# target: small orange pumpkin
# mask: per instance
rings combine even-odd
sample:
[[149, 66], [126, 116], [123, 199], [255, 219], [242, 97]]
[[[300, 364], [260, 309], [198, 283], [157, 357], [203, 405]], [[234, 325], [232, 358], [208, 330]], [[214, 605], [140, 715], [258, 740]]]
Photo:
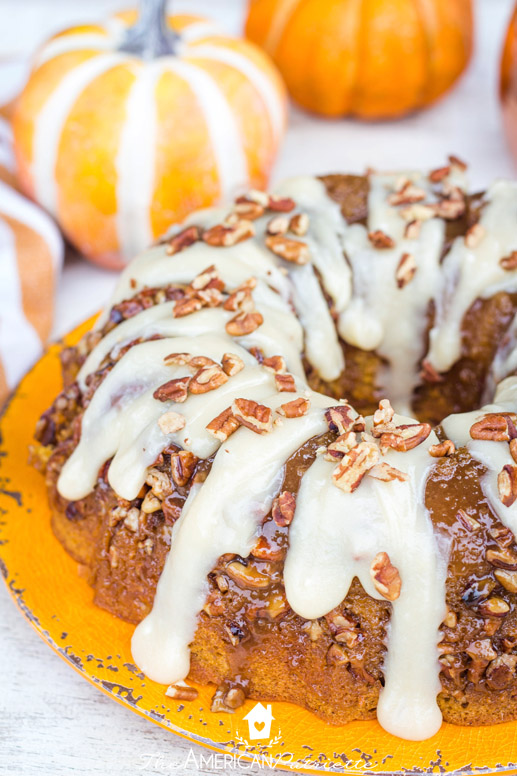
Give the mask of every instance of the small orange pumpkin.
[[251, 0], [246, 26], [246, 35], [266, 50], [278, 65], [293, 99], [306, 109], [328, 117], [336, 117], [349, 114], [365, 119], [393, 118], [428, 105], [449, 89], [466, 67], [472, 51], [473, 25], [471, 0], [328, 0]]
[[501, 70], [500, 91], [503, 110], [503, 121], [509, 145], [515, 159], [517, 160], [517, 4], [509, 23], [501, 61]]
[[269, 59], [252, 43], [220, 35], [213, 24], [202, 18], [183, 15], [165, 18], [165, 0], [141, 0], [141, 17], [131, 12], [119, 14], [105, 23], [72, 28], [56, 35], [41, 48], [28, 82], [17, 103], [13, 123], [15, 146], [22, 189], [53, 214], [72, 243], [86, 256], [106, 266], [118, 267], [164, 233], [170, 225], [200, 207], [207, 207], [245, 187], [265, 187], [285, 124], [285, 96], [282, 81]]

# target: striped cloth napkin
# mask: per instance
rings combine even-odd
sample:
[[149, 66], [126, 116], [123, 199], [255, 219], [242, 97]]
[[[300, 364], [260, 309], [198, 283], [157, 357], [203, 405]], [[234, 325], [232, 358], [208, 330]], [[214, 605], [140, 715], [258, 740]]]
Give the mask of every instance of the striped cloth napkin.
[[48, 215], [16, 190], [15, 169], [11, 143], [11, 131], [7, 121], [0, 118], [0, 407], [27, 370], [39, 357], [51, 330], [56, 285], [63, 261], [63, 242], [60, 232]]

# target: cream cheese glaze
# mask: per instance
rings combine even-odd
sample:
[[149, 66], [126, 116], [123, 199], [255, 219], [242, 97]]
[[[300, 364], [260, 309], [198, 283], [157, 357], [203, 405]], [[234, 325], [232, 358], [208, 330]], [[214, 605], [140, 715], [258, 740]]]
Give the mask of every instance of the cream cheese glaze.
[[[253, 276], [258, 281], [252, 296], [264, 323], [244, 337], [230, 337], [225, 328], [233, 314], [220, 307], [200, 310], [182, 318], [173, 317], [175, 302], [163, 302], [124, 321], [107, 333], [88, 356], [78, 377], [81, 388], [109, 354], [116, 355], [131, 341], [143, 339], [122, 355], [94, 393], [83, 415], [81, 440], [61, 471], [57, 489], [67, 500], [81, 499], [94, 489], [99, 470], [109, 458], [108, 482], [119, 496], [130, 501], [137, 496], [157, 455], [172, 442], [204, 459], [216, 454], [206, 481], [192, 488], [173, 530], [171, 546], [158, 586], [152, 611], [136, 629], [132, 644], [135, 662], [153, 680], [174, 684], [189, 675], [190, 647], [207, 591], [207, 576], [223, 553], [249, 554], [260, 523], [280, 488], [285, 461], [307, 440], [328, 430], [324, 411], [337, 401], [311, 391], [305, 383], [302, 353], [325, 381], [337, 378], [345, 367], [340, 339], [365, 350], [375, 350], [386, 360], [382, 387], [398, 409], [410, 414], [411, 397], [418, 380], [429, 304], [434, 301], [437, 313], [427, 359], [438, 371], [447, 369], [460, 356], [462, 318], [477, 297], [515, 286], [517, 274], [503, 270], [498, 261], [516, 248], [511, 223], [517, 211], [517, 185], [498, 182], [489, 190], [481, 217], [482, 240], [474, 249], [458, 237], [442, 263], [446, 222], [437, 216], [423, 221], [418, 233], [407, 237], [404, 218], [389, 200], [399, 176], [371, 174], [368, 223], [348, 225], [320, 180], [297, 178], [278, 188], [278, 196], [294, 198], [298, 212], [309, 214], [309, 229], [304, 238], [312, 260], [303, 266], [289, 264], [268, 250], [264, 241], [269, 216], [254, 220], [255, 237], [225, 248], [198, 242], [171, 256], [162, 244], [141, 255], [124, 271], [108, 309], [144, 289], [190, 282], [212, 264], [230, 292]], [[438, 656], [439, 628], [445, 613], [445, 588], [448, 548], [437, 542], [424, 502], [425, 485], [433, 460], [428, 451], [438, 440], [432, 432], [423, 443], [403, 454], [388, 449], [382, 460], [407, 475], [407, 480], [386, 482], [366, 476], [356, 492], [344, 492], [332, 483], [333, 464], [320, 454], [302, 477], [284, 571], [286, 594], [291, 608], [305, 620], [324, 616], [344, 599], [356, 575], [369, 595], [380, 598], [369, 574], [373, 558], [386, 551], [401, 575], [401, 592], [392, 607], [378, 717], [384, 729], [404, 738], [419, 740], [434, 735], [442, 721], [436, 698], [440, 690]], [[488, 468], [481, 485], [494, 511], [511, 530], [517, 533], [517, 503], [505, 508], [497, 493], [497, 473], [511, 460], [507, 447], [469, 438], [469, 429], [485, 412], [513, 411], [517, 403], [517, 377], [501, 382], [493, 404], [476, 412], [450, 416], [442, 423], [447, 435]], [[160, 401], [152, 395], [164, 382], [185, 376], [187, 367], [164, 362], [169, 353], [185, 353], [221, 361], [226, 352], [242, 358], [243, 369], [207, 395], [190, 395], [180, 404]], [[207, 431], [206, 425], [241, 396], [271, 408], [276, 421], [269, 432], [260, 435], [242, 426], [222, 444]], [[295, 380], [295, 393], [278, 393], [273, 373], [260, 366], [247, 349], [258, 346], [266, 356], [283, 355]], [[276, 412], [280, 404], [298, 398], [309, 399], [310, 411], [298, 418], [281, 418]], [[417, 270], [409, 283], [400, 287], [396, 273], [404, 253], [412, 255]], [[188, 222], [208, 228], [219, 223], [228, 211], [212, 210], [192, 215]], [[185, 422], [181, 429], [165, 434], [158, 421], [169, 410], [180, 413]], [[423, 192], [428, 204], [436, 202], [433, 188], [422, 175], [406, 175]], [[395, 244], [379, 251], [367, 235], [378, 230], [391, 237]], [[453, 169], [448, 183], [463, 187], [463, 177]], [[395, 416], [397, 424], [413, 421]], [[108, 311], [97, 326], [107, 323]]]

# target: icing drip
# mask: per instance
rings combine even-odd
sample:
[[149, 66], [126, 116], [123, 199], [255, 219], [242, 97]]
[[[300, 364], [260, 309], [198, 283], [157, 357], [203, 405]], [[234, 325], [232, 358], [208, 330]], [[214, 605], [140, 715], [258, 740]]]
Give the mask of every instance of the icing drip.
[[[241, 428], [226, 441], [216, 456], [210, 472], [202, 487], [185, 505], [173, 536], [171, 548], [159, 581], [152, 611], [135, 630], [132, 641], [133, 658], [139, 667], [153, 680], [165, 683], [172, 683], [185, 678], [189, 671], [190, 660], [189, 645], [194, 637], [197, 624], [197, 615], [203, 606], [206, 595], [206, 576], [223, 553], [235, 553], [246, 557], [252, 548], [257, 527], [268, 512], [282, 482], [282, 471], [285, 460], [310, 437], [324, 432], [327, 427], [322, 409], [314, 409], [297, 420], [287, 420], [268, 434], [262, 436]], [[269, 406], [276, 408], [284, 399], [277, 394], [262, 401]], [[311, 400], [315, 406], [329, 406], [332, 402], [312, 393]]]
[[184, 336], [193, 337], [213, 332], [226, 339], [228, 351], [233, 348], [235, 342], [248, 349], [255, 346], [263, 350], [266, 357], [282, 353], [290, 371], [304, 378], [304, 371], [299, 355], [303, 348], [303, 332], [299, 322], [283, 299], [263, 283], [259, 281], [253, 293], [257, 308], [264, 318], [264, 323], [251, 334], [237, 338], [226, 335], [225, 325], [235, 313], [226, 312], [222, 308], [204, 309], [185, 317], [173, 318], [172, 313], [175, 302], [169, 302], [156, 305], [122, 322], [109, 332], [89, 354], [78, 376], [79, 385], [84, 389], [86, 377], [97, 369], [105, 357], [115, 349], [121, 348], [138, 338], [148, 339], [155, 334], [165, 337]]
[[470, 428], [487, 413], [515, 412], [517, 405], [517, 377], [508, 377], [499, 384], [494, 398], [494, 402], [470, 413], [452, 414], [442, 422], [443, 429], [448, 437], [454, 442], [457, 447], [465, 446], [473, 458], [483, 464], [487, 470], [481, 480], [481, 486], [491, 508], [503, 524], [511, 530], [513, 534], [517, 536], [517, 501], [510, 506], [505, 506], [502, 502], [499, 494], [497, 480], [499, 473], [506, 464], [514, 464], [507, 444], [488, 440], [473, 440], [470, 435]]
[[153, 398], [155, 389], [169, 380], [184, 376], [189, 371], [184, 366], [172, 367], [164, 364], [163, 358], [173, 352], [187, 352], [221, 361], [223, 354], [228, 351], [228, 340], [203, 334], [193, 338], [186, 337], [170, 338], [148, 342], [132, 347], [116, 364], [95, 392], [83, 416], [80, 442], [63, 467], [58, 483], [59, 492], [67, 499], [76, 500], [84, 497], [94, 488], [100, 467], [114, 455], [108, 474], [109, 482], [118, 495], [129, 500], [134, 499], [145, 481], [147, 470], [166, 446], [173, 442], [203, 458], [210, 457], [220, 444], [206, 429], [207, 424], [230, 405], [235, 397], [242, 396], [255, 400], [275, 391], [274, 376], [258, 366], [256, 361], [247, 351], [233, 343], [232, 351], [241, 357], [246, 367], [211, 394], [209, 402], [204, 394], [190, 395], [184, 403], [174, 406], [187, 420], [185, 429], [166, 435], [159, 429], [158, 420], [172, 403], [164, 403]]
[[[432, 525], [424, 505], [424, 490], [428, 472], [434, 461], [426, 451], [437, 440], [433, 433], [425, 442], [410, 452], [400, 453], [390, 450], [383, 460], [410, 475], [407, 482], [394, 481], [386, 483], [367, 476], [355, 492], [347, 493], [329, 485], [334, 464], [319, 456], [303, 477], [289, 536], [289, 549], [284, 571], [286, 593], [290, 606], [305, 619], [315, 619], [328, 613], [346, 597], [353, 578], [357, 576], [369, 596], [382, 600], [371, 581], [370, 566], [378, 551], [385, 551], [401, 574], [402, 586], [399, 598], [394, 601], [388, 632], [388, 648], [384, 669], [385, 685], [381, 693], [377, 712], [379, 721], [384, 728], [397, 736], [418, 740], [432, 736], [440, 728], [441, 714], [435, 699], [440, 689], [438, 655], [438, 630], [445, 614], [445, 585], [447, 558], [440, 556]], [[397, 417], [396, 423], [409, 421]]]
[[[437, 218], [424, 222], [416, 239], [404, 238], [405, 221], [401, 217], [398, 209], [388, 204], [387, 196], [394, 188], [398, 175], [371, 175], [370, 182], [368, 227], [356, 223], [347, 230], [344, 241], [346, 254], [353, 268], [354, 290], [352, 301], [340, 316], [338, 326], [339, 332], [345, 341], [364, 350], [375, 350], [388, 361], [389, 367], [382, 372], [382, 389], [399, 412], [410, 414], [413, 390], [419, 382], [418, 367], [421, 358], [426, 327], [428, 306], [439, 288], [440, 270], [439, 264], [444, 242], [445, 227], [443, 221]], [[412, 281], [402, 288], [397, 287], [396, 275], [397, 267], [404, 253], [412, 254], [416, 262], [417, 269]], [[368, 238], [368, 232], [382, 231], [396, 242], [394, 247], [380, 250], [375, 248]], [[411, 179], [430, 196], [429, 184], [424, 176], [413, 174]]]
[[483, 208], [479, 222], [483, 230], [479, 245], [470, 249], [462, 237], [456, 239], [441, 267], [441, 288], [436, 300], [436, 322], [430, 333], [430, 348], [427, 358], [438, 371], [445, 372], [457, 361], [461, 354], [461, 326], [465, 314], [477, 298], [488, 298], [502, 290], [516, 290], [517, 282], [515, 272], [508, 272], [501, 267], [499, 261], [517, 249], [517, 232], [516, 228], [517, 206], [517, 184], [506, 181], [499, 181], [492, 185], [484, 197], [487, 204]]

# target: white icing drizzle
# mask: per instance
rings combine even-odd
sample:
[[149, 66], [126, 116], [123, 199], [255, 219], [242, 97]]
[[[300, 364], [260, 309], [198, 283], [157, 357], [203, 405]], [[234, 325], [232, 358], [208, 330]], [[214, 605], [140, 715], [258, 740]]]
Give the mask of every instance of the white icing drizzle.
[[[207, 589], [206, 577], [222, 554], [230, 552], [246, 557], [252, 548], [257, 528], [268, 511], [281, 484], [284, 461], [309, 438], [326, 431], [327, 427], [322, 410], [315, 408], [302, 418], [287, 420], [268, 434], [262, 436], [241, 428], [230, 437], [219, 450], [209, 474], [202, 487], [185, 505], [173, 535], [170, 551], [159, 581], [152, 611], [135, 630], [132, 641], [133, 658], [139, 667], [153, 680], [165, 683], [172, 683], [185, 678], [189, 672], [190, 660], [189, 645], [194, 637], [197, 624], [197, 615], [204, 603]], [[313, 406], [329, 406], [333, 402], [311, 392]], [[282, 395], [277, 394], [262, 401], [273, 408], [283, 402]]]
[[498, 475], [505, 465], [514, 463], [509, 451], [509, 446], [505, 443], [486, 440], [475, 440], [470, 437], [470, 427], [488, 413], [513, 412], [517, 411], [517, 377], [508, 377], [500, 383], [497, 388], [493, 403], [473, 412], [449, 415], [442, 423], [443, 429], [448, 437], [454, 442], [457, 447], [465, 446], [473, 458], [483, 464], [487, 470], [481, 479], [481, 486], [484, 494], [491, 508], [503, 524], [507, 527], [517, 536], [517, 502], [508, 507], [503, 504], [498, 491], [497, 480]]
[[[398, 209], [388, 204], [387, 196], [394, 188], [398, 175], [374, 175], [370, 177], [368, 228], [356, 223], [345, 234], [346, 254], [353, 267], [354, 291], [352, 301], [340, 316], [338, 327], [341, 335], [345, 341], [365, 350], [375, 350], [386, 359], [389, 365], [383, 372], [381, 379], [383, 391], [398, 411], [410, 414], [413, 390], [418, 383], [418, 364], [422, 356], [423, 340], [427, 323], [427, 307], [439, 288], [440, 272], [439, 262], [443, 247], [445, 228], [443, 220], [435, 218], [422, 224], [419, 236], [415, 239], [404, 238], [405, 221], [400, 217]], [[413, 278], [404, 288], [397, 288], [396, 271], [403, 253], [413, 254], [418, 268]], [[368, 237], [368, 233], [380, 230], [396, 241], [395, 247], [381, 250], [374, 248]], [[430, 195], [429, 185], [424, 175], [412, 174], [410, 178]]]
[[[441, 726], [441, 714], [435, 699], [440, 690], [438, 655], [439, 626], [445, 615], [445, 586], [447, 557], [440, 554], [431, 522], [424, 504], [424, 488], [433, 459], [428, 455], [428, 446], [438, 441], [432, 433], [424, 443], [407, 453], [388, 451], [384, 460], [410, 476], [407, 482], [382, 482], [366, 476], [356, 491], [350, 494], [329, 485], [334, 464], [318, 457], [303, 477], [289, 534], [289, 549], [284, 569], [286, 596], [292, 608], [305, 619], [315, 619], [324, 615], [340, 604], [347, 594], [353, 578], [357, 576], [368, 595], [382, 600], [370, 578], [370, 566], [378, 551], [385, 551], [399, 571], [402, 582], [401, 594], [394, 603], [388, 631], [388, 648], [384, 668], [385, 686], [381, 692], [377, 713], [380, 725], [395, 735], [416, 740], [432, 736]], [[398, 417], [396, 423], [412, 422]]]
[[441, 267], [441, 288], [436, 300], [436, 322], [430, 333], [430, 348], [426, 357], [438, 371], [445, 372], [457, 361], [461, 354], [461, 329], [464, 316], [477, 298], [488, 298], [502, 290], [515, 290], [517, 286], [517, 273], [504, 270], [498, 262], [517, 248], [517, 184], [509, 181], [496, 181], [485, 194], [486, 204], [483, 208], [479, 222], [485, 233], [476, 248], [469, 248], [462, 237], [456, 239]]

